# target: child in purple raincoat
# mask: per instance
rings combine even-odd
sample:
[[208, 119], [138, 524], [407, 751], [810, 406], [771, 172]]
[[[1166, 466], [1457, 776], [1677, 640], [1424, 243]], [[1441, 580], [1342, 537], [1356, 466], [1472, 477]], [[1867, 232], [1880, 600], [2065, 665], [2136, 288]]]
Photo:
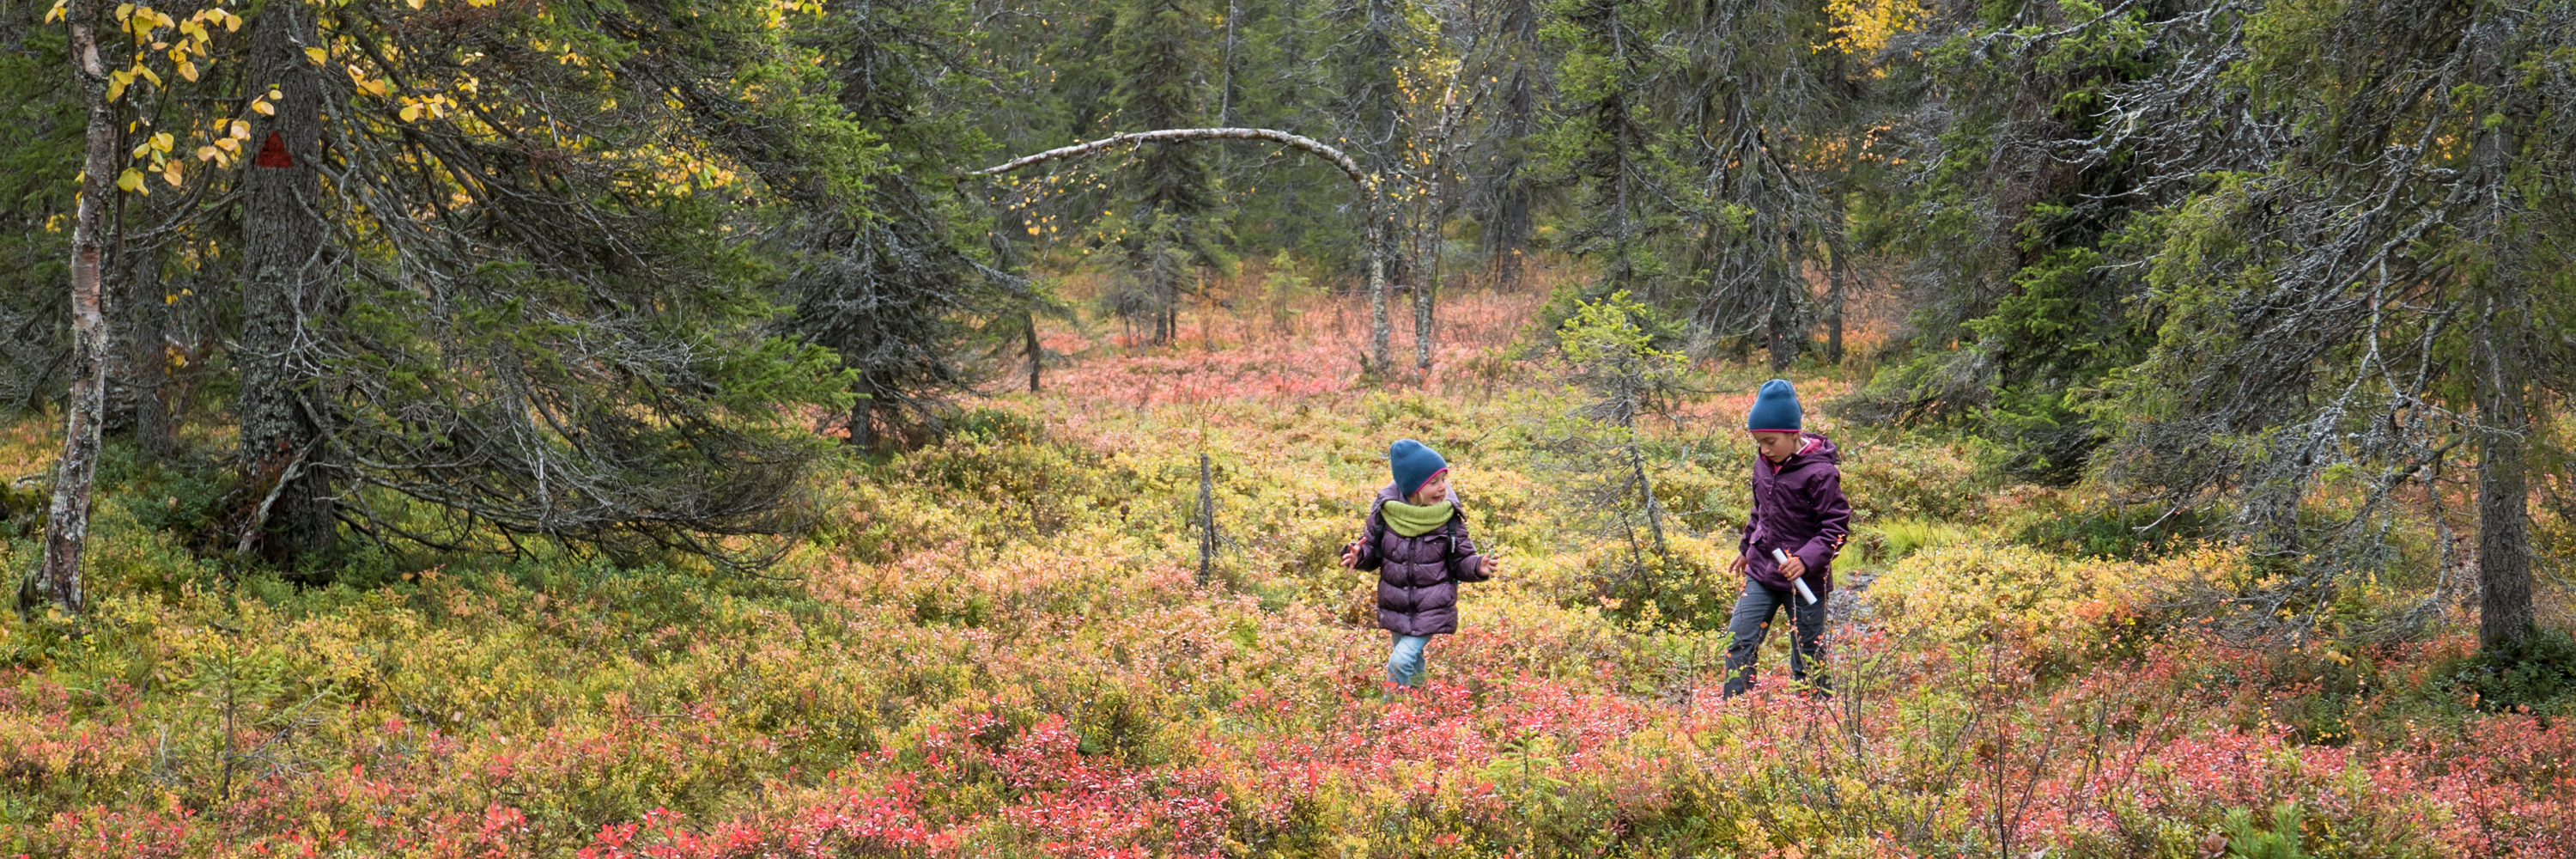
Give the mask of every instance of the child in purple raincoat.
[[1787, 607], [1792, 627], [1792, 677], [1823, 689], [1821, 636], [1833, 581], [1831, 563], [1847, 539], [1851, 509], [1839, 485], [1838, 450], [1823, 434], [1802, 430], [1802, 413], [1792, 384], [1778, 378], [1764, 384], [1748, 417], [1748, 429], [1759, 454], [1752, 475], [1753, 510], [1739, 544], [1739, 555], [1729, 568], [1747, 579], [1731, 619], [1725, 692], [1730, 698], [1751, 688], [1757, 653], [1778, 610]]
[[1419, 686], [1425, 672], [1424, 651], [1432, 636], [1457, 632], [1457, 583], [1485, 581], [1499, 572], [1499, 560], [1491, 553], [1479, 553], [1460, 513], [1456, 494], [1448, 486], [1446, 460], [1418, 441], [1403, 438], [1391, 446], [1389, 460], [1393, 481], [1377, 493], [1361, 539], [1345, 546], [1340, 560], [1344, 567], [1378, 572], [1377, 615], [1380, 626], [1391, 634], [1387, 680], [1401, 687]]

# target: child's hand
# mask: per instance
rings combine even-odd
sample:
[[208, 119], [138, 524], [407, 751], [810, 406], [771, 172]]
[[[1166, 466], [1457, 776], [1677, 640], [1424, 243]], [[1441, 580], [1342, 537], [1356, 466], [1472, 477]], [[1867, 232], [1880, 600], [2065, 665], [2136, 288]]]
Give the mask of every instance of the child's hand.
[[1345, 545], [1340, 556], [1340, 564], [1346, 568], [1355, 569], [1357, 560], [1358, 542], [1354, 541]]
[[1502, 571], [1501, 549], [1496, 549], [1483, 555], [1481, 562], [1482, 566], [1481, 573], [1488, 579], [1499, 577]]
[[1746, 573], [1747, 565], [1747, 559], [1743, 554], [1739, 554], [1728, 566], [1729, 573], [1736, 575], [1742, 575]]
[[1786, 559], [1780, 566], [1780, 573], [1784, 579], [1795, 579], [1801, 577], [1806, 570], [1802, 559], [1795, 555], [1788, 555]]

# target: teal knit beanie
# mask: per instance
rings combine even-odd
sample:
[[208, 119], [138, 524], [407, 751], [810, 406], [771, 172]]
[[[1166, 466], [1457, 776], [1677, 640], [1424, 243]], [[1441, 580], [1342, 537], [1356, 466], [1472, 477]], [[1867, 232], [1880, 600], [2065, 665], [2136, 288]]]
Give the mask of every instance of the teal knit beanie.
[[1759, 391], [1755, 402], [1748, 414], [1748, 431], [1779, 431], [1794, 432], [1802, 429], [1802, 411], [1793, 386], [1788, 380], [1774, 379], [1764, 384]]
[[1445, 461], [1440, 455], [1418, 441], [1409, 438], [1397, 441], [1390, 448], [1389, 458], [1394, 483], [1401, 494], [1410, 497], [1431, 477], [1447, 468]]

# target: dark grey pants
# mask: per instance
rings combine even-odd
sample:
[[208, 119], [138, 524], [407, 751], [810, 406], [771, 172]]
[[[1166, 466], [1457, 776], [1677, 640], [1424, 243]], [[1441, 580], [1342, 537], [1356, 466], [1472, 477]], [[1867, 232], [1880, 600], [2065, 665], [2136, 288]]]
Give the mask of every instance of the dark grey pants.
[[1809, 606], [1792, 590], [1775, 590], [1748, 579], [1731, 617], [1724, 694], [1730, 698], [1751, 688], [1757, 655], [1777, 610], [1787, 607], [1793, 626], [1791, 665], [1793, 678], [1803, 681], [1811, 680], [1817, 689], [1826, 689], [1820, 641], [1826, 618], [1825, 600]]

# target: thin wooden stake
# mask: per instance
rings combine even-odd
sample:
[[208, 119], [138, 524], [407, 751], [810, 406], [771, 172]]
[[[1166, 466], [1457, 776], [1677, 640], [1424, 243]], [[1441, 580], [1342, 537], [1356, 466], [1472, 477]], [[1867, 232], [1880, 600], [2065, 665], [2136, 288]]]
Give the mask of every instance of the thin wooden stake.
[[1203, 585], [1210, 581], [1212, 557], [1215, 549], [1215, 532], [1213, 518], [1212, 482], [1209, 456], [1203, 451], [1199, 454], [1201, 535], [1199, 565], [1197, 581]]

